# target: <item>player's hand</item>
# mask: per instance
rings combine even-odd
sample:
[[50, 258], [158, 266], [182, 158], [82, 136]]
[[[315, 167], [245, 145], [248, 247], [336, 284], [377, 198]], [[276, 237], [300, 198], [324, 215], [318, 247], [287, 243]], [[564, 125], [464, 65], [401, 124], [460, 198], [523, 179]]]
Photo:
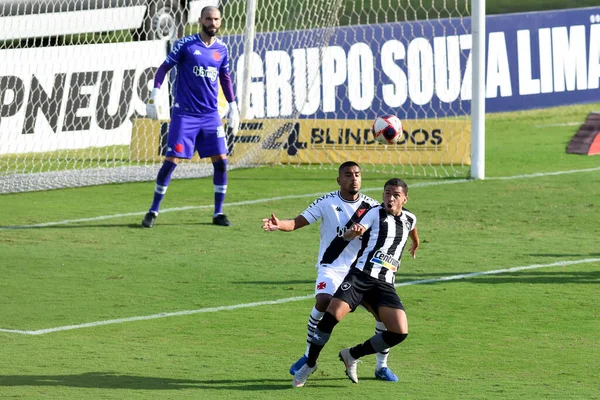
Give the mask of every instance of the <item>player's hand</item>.
[[238, 107], [236, 102], [234, 101], [230, 103], [229, 103], [228, 126], [231, 130], [234, 136], [236, 135], [239, 129], [240, 123], [240, 116]]
[[147, 117], [153, 120], [157, 120], [158, 118], [158, 111], [159, 111], [157, 106], [156, 101], [158, 94], [158, 89], [154, 88], [151, 93], [151, 95], [146, 106]]
[[417, 258], [417, 250], [419, 247], [419, 242], [415, 240], [411, 240], [410, 243], [410, 248], [407, 250], [409, 251], [411, 256], [413, 256], [413, 258]]
[[266, 232], [279, 230], [279, 219], [274, 215], [276, 214], [271, 214], [271, 218], [262, 219], [263, 224], [262, 229]]
[[354, 223], [351, 228], [347, 229], [344, 234], [344, 239], [348, 241], [360, 236], [366, 231], [366, 228], [360, 224], [356, 223]]
[[416, 258], [416, 251], [418, 247], [418, 243], [417, 245], [414, 241], [412, 241], [410, 246], [409, 251], [412, 257], [415, 258]]

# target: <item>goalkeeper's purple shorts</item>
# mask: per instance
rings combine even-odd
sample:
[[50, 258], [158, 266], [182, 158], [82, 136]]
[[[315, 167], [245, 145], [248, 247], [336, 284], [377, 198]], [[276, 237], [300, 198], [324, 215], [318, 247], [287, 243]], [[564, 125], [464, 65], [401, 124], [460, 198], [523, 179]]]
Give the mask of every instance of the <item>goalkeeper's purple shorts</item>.
[[227, 145], [224, 131], [219, 114], [216, 112], [210, 114], [196, 115], [183, 114], [173, 111], [171, 117], [171, 121], [169, 127], [166, 156], [187, 159], [191, 159], [196, 149], [201, 158], [217, 155], [227, 154]]

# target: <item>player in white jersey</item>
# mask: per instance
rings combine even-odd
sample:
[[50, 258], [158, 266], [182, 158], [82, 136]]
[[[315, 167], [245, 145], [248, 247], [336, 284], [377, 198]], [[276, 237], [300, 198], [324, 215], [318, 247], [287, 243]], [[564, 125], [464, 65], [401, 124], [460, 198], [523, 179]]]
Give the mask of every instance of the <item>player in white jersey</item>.
[[[343, 233], [355, 223], [359, 222], [368, 210], [379, 205], [377, 201], [359, 192], [361, 187], [361, 170], [357, 163], [350, 161], [344, 163], [339, 167], [337, 181], [340, 187], [338, 191], [328, 193], [318, 198], [303, 212], [293, 219], [279, 220], [273, 213], [270, 218], [263, 219], [263, 229], [268, 232], [277, 230], [292, 231], [316, 222], [321, 218], [320, 235], [320, 248], [316, 267], [318, 272], [315, 287], [315, 305], [309, 316], [307, 331], [307, 345], [305, 354], [290, 367], [290, 374], [294, 375], [306, 362], [308, 355], [308, 350], [316, 327], [330, 303], [333, 295], [350, 269], [350, 265], [354, 262], [360, 247], [360, 241], [347, 241], [343, 239]], [[397, 376], [387, 367], [388, 349], [383, 349], [376, 356], [377, 360], [375, 374], [375, 378], [387, 381], [398, 381]], [[380, 333], [386, 330], [385, 325], [380, 321], [376, 322], [376, 333]]]
[[395, 178], [387, 181], [384, 186], [383, 203], [367, 211], [363, 217], [343, 233], [344, 239], [353, 242], [361, 240], [361, 246], [358, 255], [346, 277], [335, 293], [326, 311], [314, 332], [309, 349], [307, 362], [294, 374], [293, 387], [303, 387], [308, 378], [317, 368], [317, 359], [322, 349], [328, 341], [335, 326], [348, 313], [363, 302], [369, 304], [388, 330], [378, 333], [363, 343], [340, 351], [339, 358], [346, 366], [346, 374], [353, 383], [358, 383], [356, 367], [360, 357], [390, 348], [402, 342], [408, 335], [408, 324], [404, 307], [394, 287], [394, 275], [398, 269], [403, 251], [409, 237], [411, 238], [410, 252], [414, 259], [419, 243], [419, 239], [416, 227], [416, 216], [402, 206], [408, 201], [408, 187], [402, 179]]

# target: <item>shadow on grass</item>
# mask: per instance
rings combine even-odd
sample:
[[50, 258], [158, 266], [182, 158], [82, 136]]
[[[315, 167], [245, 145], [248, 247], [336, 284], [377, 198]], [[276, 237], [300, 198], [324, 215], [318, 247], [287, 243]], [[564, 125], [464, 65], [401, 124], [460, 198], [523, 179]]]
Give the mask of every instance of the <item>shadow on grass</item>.
[[[292, 389], [291, 378], [287, 379], [238, 380], [234, 379], [214, 380], [203, 380], [179, 379], [160, 377], [150, 377], [130, 375], [122, 375], [104, 372], [90, 372], [81, 374], [67, 375], [10, 375], [0, 376], [0, 387], [29, 386], [61, 386], [81, 388], [116, 389], [159, 390], [199, 389], [214, 390], [235, 390], [248, 391], [263, 390], [267, 391]], [[322, 379], [315, 379], [315, 385], [321, 387], [337, 387], [337, 385], [322, 385], [319, 381], [333, 380], [342, 382], [346, 380], [339, 378], [326, 378]]]
[[529, 256], [540, 257], [557, 257], [555, 258], [564, 257], [599, 257], [600, 253], [593, 253], [583, 254], [579, 253], [571, 254], [570, 253], [564, 254], [566, 253], [561, 254], [557, 253], [546, 253], [542, 254], [529, 254]]
[[[484, 274], [455, 279], [442, 279], [451, 275], [464, 275], [460, 273], [456, 274], [440, 274], [440, 278], [435, 276], [439, 274], [423, 274], [420, 276], [413, 274], [409, 276], [403, 276], [396, 280], [396, 284], [404, 286], [408, 285], [414, 281], [415, 283], [433, 285], [455, 283], [488, 284], [509, 284], [513, 283], [532, 284], [554, 284], [577, 283], [583, 284], [600, 283], [600, 271], [591, 271], [587, 272], [577, 271], [562, 270], [549, 272], [541, 271], [523, 271], [507, 272], [496, 274]], [[432, 282], [420, 282], [424, 280], [436, 280]]]
[[[471, 272], [450, 272], [413, 274], [404, 274], [398, 273], [396, 276], [396, 285], [405, 286], [416, 284], [428, 284], [430, 285], [467, 282], [480, 284], [484, 283], [489, 284], [512, 283], [540, 283], [549, 284], [554, 283], [558, 284], [567, 283], [600, 283], [600, 271], [592, 271], [586, 272], [565, 270], [548, 272], [544, 271], [525, 271], [506, 272], [494, 274], [482, 274], [475, 276], [470, 276], [452, 279], [444, 279], [444, 278], [478, 273], [477, 271]], [[261, 281], [233, 281], [229, 284], [238, 285], [271, 285], [269, 286], [304, 284], [313, 284], [315, 280], [295, 280], [275, 281], [263, 280]]]

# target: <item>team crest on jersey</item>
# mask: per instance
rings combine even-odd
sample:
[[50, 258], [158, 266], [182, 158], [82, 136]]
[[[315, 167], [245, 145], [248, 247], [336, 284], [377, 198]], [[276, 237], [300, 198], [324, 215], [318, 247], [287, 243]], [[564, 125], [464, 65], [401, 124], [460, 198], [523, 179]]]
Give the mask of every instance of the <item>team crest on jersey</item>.
[[347, 291], [349, 288], [350, 290], [351, 284], [348, 282], [343, 282], [341, 286], [340, 287], [343, 291]]
[[219, 61], [221, 58], [221, 56], [219, 52], [215, 51], [214, 53], [213, 51], [213, 58], [215, 61]]
[[411, 225], [409, 221], [404, 221], [404, 228], [409, 231], [410, 231]]
[[324, 290], [326, 287], [326, 282], [319, 282], [317, 285], [317, 290]]
[[399, 261], [392, 256], [388, 254], [381, 252], [383, 251], [378, 250], [370, 260], [373, 264], [378, 265], [394, 272], [398, 271], [397, 270], [399, 265]]

